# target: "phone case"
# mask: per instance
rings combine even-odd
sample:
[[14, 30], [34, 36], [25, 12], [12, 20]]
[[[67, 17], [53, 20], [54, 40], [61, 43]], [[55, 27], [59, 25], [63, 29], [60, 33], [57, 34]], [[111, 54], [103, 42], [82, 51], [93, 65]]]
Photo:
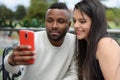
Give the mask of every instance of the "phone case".
[[[32, 47], [31, 50], [34, 50], [34, 32], [29, 30], [20, 30], [19, 33], [20, 45], [30, 45]], [[30, 61], [26, 61], [29, 63], [34, 63], [34, 60], [28, 60]], [[28, 56], [32, 56], [34, 55], [30, 55]]]

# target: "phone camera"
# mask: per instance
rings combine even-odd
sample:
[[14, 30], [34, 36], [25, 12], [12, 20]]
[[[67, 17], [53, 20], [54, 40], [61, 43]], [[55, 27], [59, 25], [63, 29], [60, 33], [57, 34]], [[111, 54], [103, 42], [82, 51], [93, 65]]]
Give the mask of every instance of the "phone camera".
[[26, 32], [25, 34], [25, 38], [28, 38], [28, 34]]

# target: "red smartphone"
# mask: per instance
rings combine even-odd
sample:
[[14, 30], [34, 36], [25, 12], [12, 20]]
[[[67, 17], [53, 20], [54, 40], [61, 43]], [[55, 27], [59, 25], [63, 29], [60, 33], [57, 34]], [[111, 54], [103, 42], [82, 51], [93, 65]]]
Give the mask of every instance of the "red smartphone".
[[[26, 30], [21, 30], [20, 29], [19, 34], [20, 45], [28, 45], [32, 47], [31, 49], [33, 52], [34, 48], [34, 31]], [[33, 59], [26, 62], [31, 63], [32, 63], [33, 65], [34, 61]], [[30, 54], [30, 55], [27, 56], [34, 56]]]

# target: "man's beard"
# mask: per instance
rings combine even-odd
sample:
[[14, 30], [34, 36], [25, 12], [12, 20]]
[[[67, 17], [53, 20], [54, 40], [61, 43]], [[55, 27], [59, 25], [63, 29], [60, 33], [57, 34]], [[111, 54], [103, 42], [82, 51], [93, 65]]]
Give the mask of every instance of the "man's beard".
[[59, 34], [61, 34], [57, 36], [51, 35], [50, 34], [51, 31], [48, 31], [47, 29], [47, 35], [50, 40], [54, 41], [58, 41], [63, 40], [65, 36], [68, 29], [67, 28], [62, 32], [58, 31]]

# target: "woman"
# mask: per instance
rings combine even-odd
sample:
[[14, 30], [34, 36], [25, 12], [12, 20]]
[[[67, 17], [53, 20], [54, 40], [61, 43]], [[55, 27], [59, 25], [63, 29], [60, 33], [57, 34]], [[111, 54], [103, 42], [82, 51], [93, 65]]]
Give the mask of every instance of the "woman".
[[120, 80], [120, 48], [117, 42], [113, 39], [108, 36], [107, 31], [107, 19], [106, 21], [104, 6], [97, 0], [84, 0], [82, 1], [77, 3], [75, 6], [73, 13], [73, 17], [74, 27], [76, 34], [77, 39], [76, 58], [78, 62], [78, 74], [79, 80]]

